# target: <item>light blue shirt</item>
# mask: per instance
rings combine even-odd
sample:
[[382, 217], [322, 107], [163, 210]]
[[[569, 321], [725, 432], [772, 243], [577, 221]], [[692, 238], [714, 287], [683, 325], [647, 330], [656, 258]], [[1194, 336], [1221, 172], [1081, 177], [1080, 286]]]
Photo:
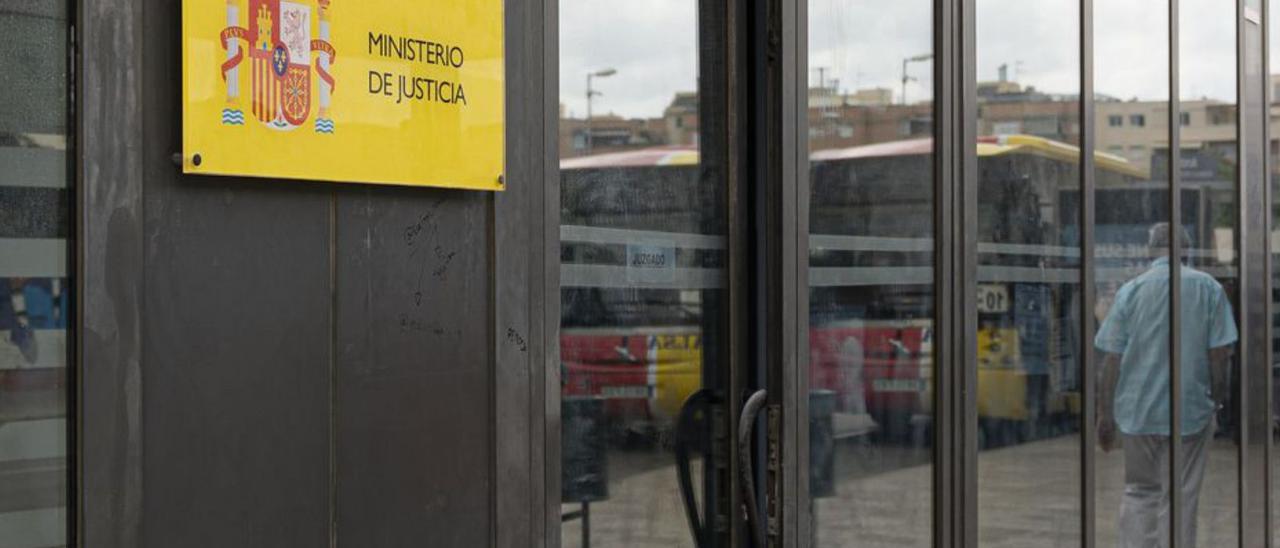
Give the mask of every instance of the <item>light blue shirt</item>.
[[[1120, 430], [1129, 435], [1170, 435], [1169, 327], [1169, 260], [1165, 257], [1153, 261], [1147, 271], [1122, 286], [1096, 336], [1095, 344], [1100, 350], [1122, 356], [1114, 403], [1115, 419]], [[1221, 285], [1207, 274], [1183, 265], [1181, 269], [1181, 333], [1182, 435], [1191, 435], [1203, 431], [1216, 411], [1212, 400], [1209, 350], [1233, 344], [1239, 339], [1230, 303]]]

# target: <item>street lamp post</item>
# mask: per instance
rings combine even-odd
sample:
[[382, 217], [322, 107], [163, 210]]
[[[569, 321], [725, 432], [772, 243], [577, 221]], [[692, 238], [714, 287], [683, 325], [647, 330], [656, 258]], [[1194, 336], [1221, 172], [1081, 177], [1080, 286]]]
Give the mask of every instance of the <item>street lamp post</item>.
[[921, 54], [912, 57], [904, 58], [902, 66], [902, 91], [901, 98], [903, 106], [907, 104], [907, 88], [908, 82], [916, 79], [908, 75], [908, 64], [911, 62], [920, 62], [930, 60], [933, 58], [933, 54]]
[[592, 107], [593, 97], [603, 94], [592, 89], [592, 80], [596, 77], [606, 77], [614, 75], [617, 71], [612, 68], [606, 68], [593, 72], [589, 72], [586, 76], [586, 136], [585, 147], [587, 156], [592, 153]]

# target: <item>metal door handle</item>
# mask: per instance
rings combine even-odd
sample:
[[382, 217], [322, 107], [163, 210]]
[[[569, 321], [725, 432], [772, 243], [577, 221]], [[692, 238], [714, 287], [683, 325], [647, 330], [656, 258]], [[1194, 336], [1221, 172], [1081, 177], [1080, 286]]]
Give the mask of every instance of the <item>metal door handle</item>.
[[760, 517], [755, 495], [754, 482], [754, 469], [752, 464], [751, 437], [758, 413], [765, 406], [767, 394], [765, 390], [758, 390], [747, 399], [743, 407], [739, 422], [738, 438], [739, 470], [745, 518], [751, 547], [764, 548], [764, 524]]
[[707, 546], [706, 531], [703, 524], [705, 513], [700, 517], [696, 499], [694, 493], [690, 469], [690, 444], [696, 440], [695, 433], [698, 431], [696, 421], [698, 411], [703, 411], [704, 421], [710, 411], [713, 393], [708, 388], [701, 388], [688, 397], [679, 412], [676, 425], [675, 448], [679, 489], [695, 547], [700, 548]]

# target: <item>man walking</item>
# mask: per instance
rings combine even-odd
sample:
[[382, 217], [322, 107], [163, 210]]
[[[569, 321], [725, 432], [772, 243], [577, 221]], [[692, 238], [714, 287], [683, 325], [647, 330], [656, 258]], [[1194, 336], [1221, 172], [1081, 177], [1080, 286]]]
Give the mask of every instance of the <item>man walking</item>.
[[[1105, 452], [1116, 448], [1118, 427], [1123, 446], [1125, 466], [1125, 485], [1119, 520], [1120, 545], [1125, 548], [1169, 547], [1169, 516], [1171, 491], [1169, 487], [1170, 401], [1171, 397], [1169, 351], [1170, 267], [1169, 263], [1170, 225], [1162, 222], [1150, 228], [1148, 243], [1153, 261], [1147, 271], [1121, 286], [1096, 336], [1095, 345], [1104, 355], [1099, 393], [1098, 440]], [[1209, 275], [1183, 265], [1180, 276], [1181, 451], [1181, 469], [1177, 473], [1182, 494], [1180, 547], [1195, 548], [1198, 499], [1213, 431], [1215, 412], [1224, 400], [1231, 349], [1239, 337], [1228, 298], [1221, 285]], [[1185, 231], [1178, 230], [1184, 250], [1190, 245]]]

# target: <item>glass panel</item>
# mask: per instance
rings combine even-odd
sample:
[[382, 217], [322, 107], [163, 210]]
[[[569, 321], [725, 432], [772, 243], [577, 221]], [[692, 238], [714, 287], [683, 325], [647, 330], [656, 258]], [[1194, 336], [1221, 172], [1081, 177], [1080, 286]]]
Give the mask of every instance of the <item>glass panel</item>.
[[[1239, 293], [1236, 230], [1238, 215], [1237, 167], [1238, 163], [1237, 130], [1236, 6], [1213, 0], [1181, 0], [1179, 10], [1180, 122], [1180, 188], [1182, 203], [1182, 224], [1186, 237], [1183, 256], [1181, 319], [1182, 393], [1184, 462], [1190, 479], [1184, 481], [1184, 539], [1198, 538], [1198, 546], [1229, 546], [1238, 544], [1238, 439], [1241, 423], [1238, 410], [1239, 370], [1236, 313]], [[1157, 151], [1157, 158], [1167, 163], [1167, 152]]]
[[[687, 0], [612, 2], [565, 0], [560, 3], [561, 308], [562, 458], [563, 546], [694, 546], [679, 485], [680, 455], [687, 453], [690, 485], [700, 502], [706, 493], [726, 492], [713, 486], [725, 470], [712, 468], [710, 425], [720, 414], [713, 411], [719, 392], [698, 392], [719, 387], [724, 355], [726, 185], [721, 171], [707, 167], [716, 151], [700, 137], [698, 3]], [[691, 411], [686, 425], [677, 420], [686, 404]]]
[[0, 545], [13, 548], [58, 546], [66, 543], [67, 415], [66, 408], [69, 283], [67, 277], [68, 239], [71, 233], [67, 125], [67, 7], [63, 1], [0, 0], [0, 64], [6, 76], [0, 91], [0, 475]]
[[980, 543], [987, 545], [1079, 546], [1080, 540], [1080, 427], [1081, 405], [1080, 333], [1079, 114], [1080, 110], [1079, 9], [1077, 0], [981, 0], [977, 1], [978, 141], [978, 204], [977, 361], [979, 434], [978, 485]]
[[928, 0], [878, 0], [854, 3], [837, 0], [812, 0], [809, 7], [809, 63], [808, 123], [811, 166], [809, 312], [810, 484], [814, 546], [932, 546], [932, 408], [934, 288], [933, 283], [934, 159], [932, 3]]
[[[1093, 344], [1098, 373], [1099, 445], [1096, 449], [1097, 546], [1168, 546], [1169, 519], [1161, 507], [1167, 504], [1169, 439], [1170, 424], [1169, 347], [1169, 276], [1168, 253], [1169, 231], [1168, 127], [1169, 73], [1168, 11], [1165, 4], [1138, 0], [1115, 0], [1094, 3], [1095, 95], [1097, 148], [1094, 152], [1096, 193], [1095, 256], [1096, 302], [1089, 307], [1099, 325]], [[1113, 115], [1124, 119], [1118, 127], [1106, 123]]]

